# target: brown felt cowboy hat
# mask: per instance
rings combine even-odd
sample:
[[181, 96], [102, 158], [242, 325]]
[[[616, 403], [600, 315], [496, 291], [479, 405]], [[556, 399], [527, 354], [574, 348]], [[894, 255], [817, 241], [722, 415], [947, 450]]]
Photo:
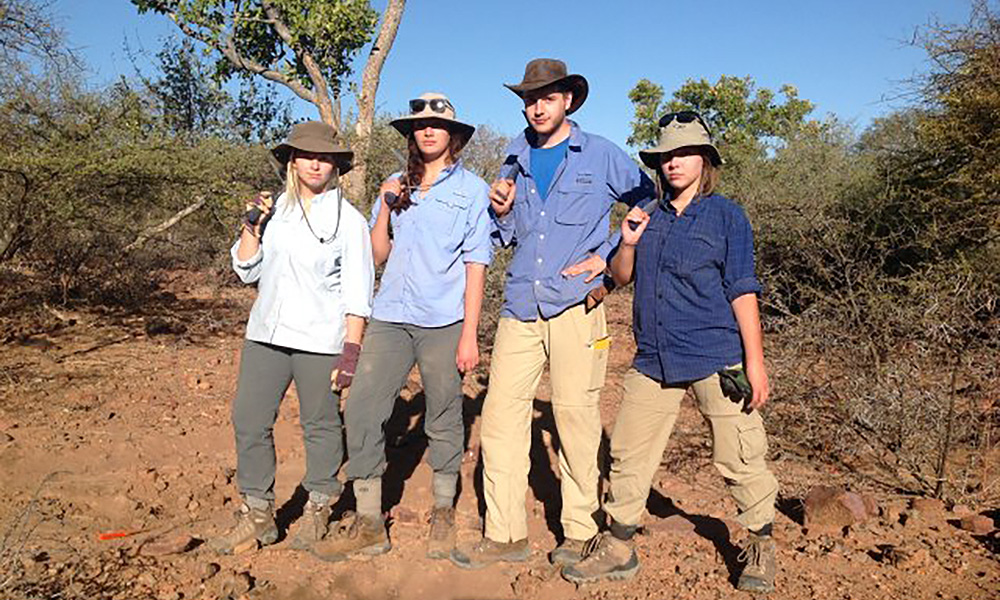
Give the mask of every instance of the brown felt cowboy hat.
[[658, 145], [650, 149], [640, 150], [639, 155], [644, 164], [655, 171], [660, 169], [662, 155], [677, 149], [685, 147], [694, 147], [705, 148], [709, 153], [712, 163], [716, 166], [724, 164], [720, 154], [713, 142], [710, 134], [699, 115], [691, 111], [666, 114], [661, 120], [660, 136]]
[[567, 74], [567, 69], [564, 61], [542, 58], [530, 61], [527, 65], [521, 82], [517, 84], [503, 84], [509, 89], [519, 96], [523, 98], [525, 94], [545, 87], [560, 83], [572, 92], [572, 102], [566, 114], [572, 114], [582, 106], [587, 97], [589, 88], [587, 80], [583, 76], [576, 74]]
[[414, 122], [420, 120], [434, 120], [442, 122], [450, 132], [456, 132], [464, 138], [462, 147], [467, 143], [475, 131], [475, 127], [460, 121], [456, 117], [456, 112], [450, 100], [443, 94], [435, 92], [427, 92], [418, 97], [409, 101], [410, 113], [393, 120], [389, 124], [405, 137], [413, 130]]
[[333, 154], [341, 176], [351, 171], [354, 153], [348, 148], [337, 143], [337, 131], [331, 126], [323, 122], [307, 121], [294, 125], [286, 140], [271, 150], [273, 156], [283, 165], [287, 164], [293, 149], [309, 152]]

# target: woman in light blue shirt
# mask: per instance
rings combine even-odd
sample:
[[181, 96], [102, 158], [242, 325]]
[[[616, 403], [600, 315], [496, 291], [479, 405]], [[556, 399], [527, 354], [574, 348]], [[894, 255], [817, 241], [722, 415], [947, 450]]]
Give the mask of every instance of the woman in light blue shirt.
[[382, 515], [381, 479], [386, 467], [384, 426], [413, 365], [418, 364], [426, 400], [424, 428], [428, 441], [435, 505], [432, 514], [428, 556], [446, 559], [454, 543], [454, 504], [464, 443], [461, 373], [474, 369], [479, 361], [477, 334], [486, 268], [491, 258], [488, 185], [461, 165], [458, 155], [475, 130], [456, 119], [453, 104], [442, 94], [427, 93], [409, 102], [410, 113], [390, 123], [407, 139], [409, 154], [407, 169], [384, 182], [370, 221], [375, 264], [386, 262], [354, 383], [345, 411], [349, 460], [346, 473], [353, 482], [358, 515], [314, 547], [314, 554], [326, 560], [341, 560], [354, 553], [375, 554], [387, 551], [390, 545]]
[[273, 513], [275, 466], [273, 429], [281, 400], [291, 381], [295, 380], [306, 454], [306, 472], [302, 484], [310, 495], [292, 545], [305, 549], [325, 535], [331, 503], [339, 497], [342, 486], [336, 477], [344, 453], [338, 401], [330, 381], [338, 391], [350, 385], [357, 361], [366, 318], [370, 316], [374, 276], [370, 239], [364, 217], [341, 195], [337, 178], [351, 169], [352, 152], [336, 143], [336, 130], [322, 122], [297, 123], [286, 141], [271, 151], [286, 168], [286, 190], [271, 207], [266, 198], [243, 221], [240, 237], [231, 249], [233, 268], [244, 283], [257, 283], [258, 294], [249, 318], [241, 361], [237, 395], [232, 409], [237, 451], [237, 481], [243, 500], [236, 526], [208, 543], [219, 553], [232, 553], [253, 545], [274, 543], [279, 535]]

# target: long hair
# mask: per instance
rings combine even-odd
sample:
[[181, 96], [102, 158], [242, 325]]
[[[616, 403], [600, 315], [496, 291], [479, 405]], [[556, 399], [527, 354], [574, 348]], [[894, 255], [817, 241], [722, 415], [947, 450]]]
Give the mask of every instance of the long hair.
[[[284, 209], [289, 212], [299, 201], [301, 197], [301, 184], [294, 166], [297, 151], [293, 148], [290, 153], [286, 166], [285, 195]], [[333, 161], [333, 170], [323, 189], [323, 193], [338, 187], [340, 169], [337, 161]], [[311, 208], [311, 198], [302, 199], [304, 211], [308, 214]]]
[[[426, 171], [425, 161], [416, 140], [413, 129], [407, 135], [408, 154], [406, 170], [401, 178], [401, 195], [393, 207], [393, 211], [398, 214], [413, 204], [411, 193], [420, 188]], [[456, 161], [467, 140], [464, 135], [460, 133], [455, 129], [448, 127], [450, 139], [446, 150], [447, 156], [446, 162], [450, 165]]]
[[[712, 156], [707, 149], [699, 148], [698, 151], [703, 160], [703, 164], [701, 174], [699, 188], [696, 198], [704, 197], [712, 194], [718, 184], [720, 176], [720, 168], [716, 166], [712, 163]], [[656, 169], [656, 185], [658, 197], [665, 199], [671, 199], [674, 195], [675, 191], [670, 185], [663, 172], [661, 163], [660, 168]]]

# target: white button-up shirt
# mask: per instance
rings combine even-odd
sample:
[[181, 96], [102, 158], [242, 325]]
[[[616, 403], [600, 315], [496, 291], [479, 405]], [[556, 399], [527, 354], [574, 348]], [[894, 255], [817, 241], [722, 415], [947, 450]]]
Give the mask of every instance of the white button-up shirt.
[[313, 198], [308, 217], [311, 231], [297, 203], [287, 208], [284, 193], [277, 199], [275, 213], [268, 223], [258, 253], [243, 262], [237, 258], [238, 240], [231, 249], [233, 269], [244, 283], [258, 282], [258, 294], [247, 324], [246, 339], [309, 352], [338, 355], [342, 350], [345, 331], [345, 316], [349, 314], [367, 318], [371, 315], [374, 273], [370, 236], [364, 217], [335, 189]]

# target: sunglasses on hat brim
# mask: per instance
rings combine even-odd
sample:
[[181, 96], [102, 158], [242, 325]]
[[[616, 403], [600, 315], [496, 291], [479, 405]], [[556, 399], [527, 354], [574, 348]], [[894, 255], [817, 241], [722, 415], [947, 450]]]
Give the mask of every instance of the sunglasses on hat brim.
[[700, 114], [694, 111], [685, 110], [681, 111], [671, 112], [661, 116], [658, 122], [658, 126], [662, 128], [674, 121], [685, 124], [697, 121], [703, 126], [711, 138], [713, 136], [707, 123]]
[[443, 114], [449, 109], [454, 113], [454, 108], [448, 99], [444, 98], [436, 98], [428, 99], [419, 98], [409, 100], [409, 106], [411, 114], [417, 114], [429, 107], [432, 112]]

